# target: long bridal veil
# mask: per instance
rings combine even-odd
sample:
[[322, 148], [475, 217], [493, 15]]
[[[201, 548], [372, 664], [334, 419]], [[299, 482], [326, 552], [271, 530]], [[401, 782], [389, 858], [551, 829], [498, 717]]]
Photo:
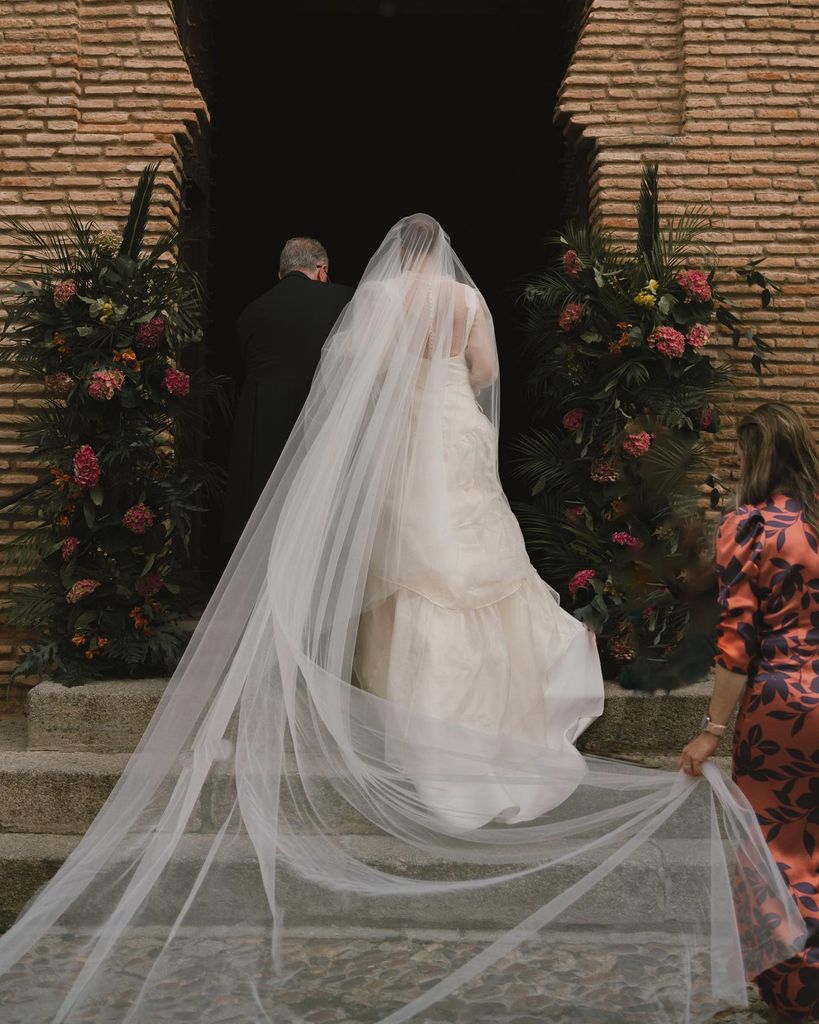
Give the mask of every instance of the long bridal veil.
[[[328, 340], [305, 410], [139, 746], [90, 830], [0, 943], [0, 1020], [5, 1024], [155, 1024], [320, 1021], [702, 1022], [725, 1005], [745, 1003], [745, 980], [799, 948], [804, 928], [749, 808], [731, 784], [709, 768], [707, 782], [578, 754], [569, 742], [584, 723], [583, 679], [565, 670], [547, 693], [560, 730], [501, 732], [486, 723], [437, 716], [410, 700], [393, 700], [362, 685], [376, 660], [361, 649], [361, 636], [398, 592], [450, 587], [465, 573], [464, 510], [450, 490], [442, 461], [448, 376], [466, 333], [474, 342], [468, 368], [482, 416], [497, 424], [497, 361], [489, 312], [437, 222], [420, 215], [400, 221], [387, 235]], [[521, 585], [520, 551], [500, 544], [490, 550], [492, 578], [470, 577], [479, 610], [505, 598], [496, 581]], [[539, 817], [471, 815], [470, 792], [490, 778]], [[554, 645], [543, 675], [555, 673], [579, 636], [567, 617], [544, 606]], [[514, 693], [516, 662], [506, 651], [496, 683]], [[481, 431], [463, 439], [463, 463], [475, 458]]]

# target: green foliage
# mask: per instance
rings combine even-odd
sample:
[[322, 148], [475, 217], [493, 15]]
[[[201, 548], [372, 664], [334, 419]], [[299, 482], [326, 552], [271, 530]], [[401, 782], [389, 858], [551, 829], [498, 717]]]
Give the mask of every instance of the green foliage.
[[[719, 398], [731, 384], [730, 369], [708, 355], [717, 323], [729, 328], [735, 345], [748, 340], [756, 373], [762, 373], [770, 347], [755, 331], [745, 329], [716, 287], [713, 255], [701, 239], [710, 223], [698, 208], [663, 221], [660, 213], [658, 168], [655, 164], [645, 166], [637, 211], [637, 240], [633, 253], [613, 244], [611, 236], [574, 224], [551, 240], [561, 250], [552, 264], [525, 287], [522, 304], [527, 338], [525, 396], [531, 412], [531, 428], [514, 443], [515, 468], [531, 499], [516, 507], [533, 561], [545, 579], [562, 592], [567, 608], [596, 631], [607, 672], [634, 688], [668, 687], [699, 677], [709, 664], [716, 605], [704, 505], [719, 506], [722, 489], [710, 470], [707, 437], [720, 429]], [[767, 307], [775, 290], [753, 261], [738, 271], [749, 286], [761, 289], [761, 304]]]
[[13, 593], [5, 620], [36, 637], [16, 667], [15, 675], [48, 674], [68, 684], [96, 678], [172, 670], [187, 639], [182, 625], [197, 581], [189, 568], [192, 522], [206, 495], [221, 488], [220, 471], [186, 454], [191, 447], [181, 443], [187, 431], [199, 428], [204, 400], [219, 395], [222, 382], [200, 369], [189, 374], [179, 368], [186, 349], [201, 342], [202, 289], [196, 276], [174, 257], [175, 235], [165, 234], [147, 249], [144, 242], [157, 168], [152, 164], [141, 174], [122, 233], [102, 231], [70, 213], [67, 229], [41, 232], [15, 220], [5, 222], [20, 241], [14, 298], [8, 303], [1, 363], [44, 386], [45, 398], [23, 426], [24, 440], [49, 471], [43, 485], [17, 500], [16, 517], [35, 523], [12, 546], [8, 558], [29, 576]]

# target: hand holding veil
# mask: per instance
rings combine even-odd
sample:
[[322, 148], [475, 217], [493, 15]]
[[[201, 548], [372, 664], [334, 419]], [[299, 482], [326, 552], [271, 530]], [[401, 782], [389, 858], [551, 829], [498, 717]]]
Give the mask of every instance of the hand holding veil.
[[[149, 1024], [310, 1021], [291, 1007], [307, 983], [288, 958], [300, 924], [332, 923], [337, 931], [432, 920], [444, 906], [452, 929], [474, 920], [495, 931], [475, 957], [466, 952], [420, 996], [399, 972], [388, 997], [365, 1010], [361, 991], [323, 994], [336, 1009], [356, 998], [353, 1021], [452, 1020], [476, 998], [472, 1021], [500, 1019], [488, 1007], [506, 984], [499, 960], [535, 995], [537, 1021], [701, 1022], [722, 1005], [745, 1002], [745, 979], [788, 955], [801, 942], [803, 926], [745, 801], [711, 768], [706, 783], [576, 753], [564, 731], [526, 730], [526, 713], [504, 734], [428, 713], [355, 684], [354, 664], [362, 665], [361, 637], [367, 615], [410, 592], [445, 609], [466, 580], [476, 616], [534, 584], [525, 554], [505, 533], [485, 538], [479, 562], [451, 482], [487, 445], [485, 426], [497, 430], [497, 359], [489, 312], [437, 222], [418, 214], [391, 228], [327, 342], [307, 405], [138, 748], [87, 835], [0, 943], [0, 1023]], [[467, 795], [488, 778], [513, 793], [518, 809], [547, 792], [541, 816], [511, 825], [470, 813]], [[467, 367], [476, 421], [459, 463], [446, 462], [450, 376]], [[579, 635], [570, 617], [543, 602], [542, 614], [554, 637], [553, 670]], [[584, 679], [568, 678], [553, 698], [565, 720], [582, 718]], [[567, 950], [575, 955], [576, 997], [564, 1003], [545, 965], [564, 963]], [[608, 975], [608, 984], [585, 985], [585, 969]], [[228, 999], [212, 999], [208, 980], [217, 977]], [[480, 574], [489, 551], [493, 570]]]

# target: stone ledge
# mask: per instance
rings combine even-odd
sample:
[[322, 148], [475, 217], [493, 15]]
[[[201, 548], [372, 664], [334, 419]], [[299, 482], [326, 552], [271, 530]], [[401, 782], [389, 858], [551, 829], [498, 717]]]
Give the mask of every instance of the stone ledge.
[[[28, 698], [28, 749], [74, 752], [118, 753], [133, 751], [159, 702], [167, 683], [165, 679], [104, 681], [70, 688], [51, 682], [42, 683], [32, 689]], [[674, 753], [699, 731], [699, 725], [710, 701], [711, 683], [707, 680], [666, 693], [648, 694], [626, 690], [615, 683], [606, 683], [606, 704], [603, 716], [590, 726], [579, 742], [580, 749], [591, 753], [613, 755], [620, 753]]]
[[165, 678], [103, 681], [70, 688], [54, 682], [43, 682], [31, 689], [27, 700], [28, 726], [28, 749], [77, 752], [115, 753], [133, 751], [157, 706], [167, 683]]

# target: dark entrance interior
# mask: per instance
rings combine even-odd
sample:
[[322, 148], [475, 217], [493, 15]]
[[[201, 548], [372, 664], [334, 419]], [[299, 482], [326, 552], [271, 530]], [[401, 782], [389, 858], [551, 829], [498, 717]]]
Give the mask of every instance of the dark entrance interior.
[[[494, 313], [502, 362], [503, 444], [519, 429], [516, 303], [521, 279], [543, 260], [543, 237], [565, 217], [568, 172], [561, 132], [552, 123], [556, 94], [575, 39], [580, 4], [467, 4], [393, 2], [271, 3], [267, 0], [235, 0], [212, 6], [212, 125], [209, 361], [213, 369], [240, 378], [233, 325], [243, 306], [275, 283], [279, 249], [290, 235], [315, 235], [329, 248], [332, 279], [353, 285], [390, 225], [409, 212], [426, 211], [440, 220]], [[214, 429], [208, 441], [210, 458], [225, 463], [228, 447], [224, 429]], [[203, 537], [205, 553], [219, 563], [214, 522]]]

